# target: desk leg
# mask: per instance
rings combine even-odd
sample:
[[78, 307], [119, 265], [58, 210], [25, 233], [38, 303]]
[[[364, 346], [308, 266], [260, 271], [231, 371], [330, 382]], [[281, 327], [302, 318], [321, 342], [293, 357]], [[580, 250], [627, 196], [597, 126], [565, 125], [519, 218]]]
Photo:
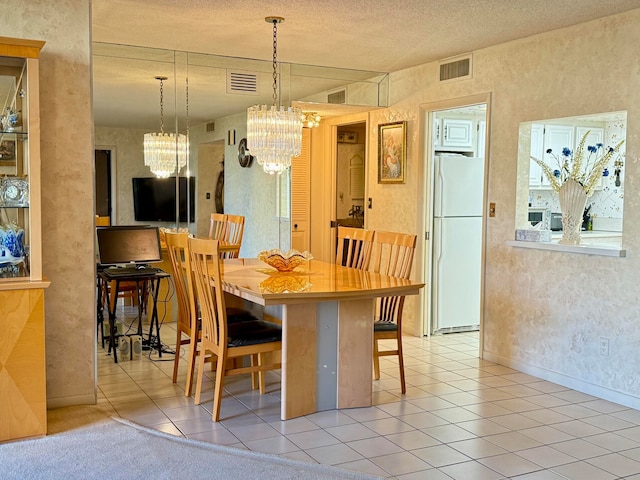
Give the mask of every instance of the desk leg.
[[102, 279], [98, 275], [97, 282], [97, 334], [101, 339], [102, 348], [104, 349], [105, 344], [104, 341], [104, 315], [103, 302], [102, 295], [103, 283]]
[[119, 285], [119, 280], [111, 281], [111, 285], [107, 286], [106, 291], [106, 301], [108, 312], [110, 337], [109, 344], [109, 353], [113, 352], [114, 363], [118, 363], [117, 354], [117, 349], [115, 344], [116, 330], [115, 324], [117, 301]]
[[150, 279], [152, 303], [153, 302], [151, 319], [149, 333], [149, 339], [150, 345], [152, 338], [154, 323], [156, 327], [157, 340], [158, 348], [158, 352], [160, 359], [162, 356], [162, 345], [160, 337], [160, 329], [158, 316], [157, 301], [160, 284], [160, 278], [155, 279], [155, 286], [154, 283], [154, 279]]

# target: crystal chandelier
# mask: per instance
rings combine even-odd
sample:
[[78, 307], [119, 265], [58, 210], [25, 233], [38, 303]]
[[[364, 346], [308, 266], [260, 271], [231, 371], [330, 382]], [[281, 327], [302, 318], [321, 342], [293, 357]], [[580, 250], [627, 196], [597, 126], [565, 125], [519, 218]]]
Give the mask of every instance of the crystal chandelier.
[[301, 118], [303, 123], [303, 127], [312, 128], [319, 126], [321, 119], [320, 115], [315, 112], [303, 112]]
[[186, 165], [186, 161], [188, 146], [187, 137], [183, 134], [177, 134], [164, 132], [163, 105], [163, 83], [168, 77], [156, 76], [155, 79], [160, 81], [160, 133], [148, 133], [144, 134], [144, 164], [149, 167], [152, 173], [161, 178], [167, 178], [174, 174], [176, 170], [176, 162], [178, 166], [178, 172]]
[[299, 156], [301, 151], [302, 135], [302, 113], [299, 108], [291, 107], [286, 108], [278, 104], [277, 65], [277, 25], [285, 20], [281, 17], [266, 17], [265, 21], [273, 24], [273, 104], [270, 108], [265, 105], [256, 105], [249, 108], [247, 114], [247, 139], [248, 149], [268, 174], [281, 173], [291, 165], [291, 158]]

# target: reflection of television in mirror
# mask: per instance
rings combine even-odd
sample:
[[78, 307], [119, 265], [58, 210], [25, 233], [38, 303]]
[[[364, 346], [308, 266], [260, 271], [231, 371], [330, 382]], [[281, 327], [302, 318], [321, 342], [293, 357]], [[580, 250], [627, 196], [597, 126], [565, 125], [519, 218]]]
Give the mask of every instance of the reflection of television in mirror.
[[[176, 180], [174, 176], [169, 178], [133, 178], [134, 217], [136, 221], [153, 221], [176, 222]], [[187, 222], [187, 177], [179, 177], [179, 197], [180, 222]], [[195, 177], [189, 177], [189, 222], [195, 222]]]
[[97, 228], [97, 235], [100, 264], [105, 265], [138, 263], [142, 264], [158, 262], [162, 261], [159, 231], [159, 227], [143, 226], [114, 226]]

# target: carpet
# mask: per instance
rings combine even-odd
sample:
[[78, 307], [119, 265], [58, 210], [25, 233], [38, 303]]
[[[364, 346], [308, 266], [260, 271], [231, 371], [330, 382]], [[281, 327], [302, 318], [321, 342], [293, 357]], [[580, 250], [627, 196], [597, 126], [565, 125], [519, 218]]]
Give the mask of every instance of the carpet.
[[367, 474], [345, 470], [329, 466], [291, 460], [271, 455], [186, 439], [150, 429], [118, 418], [113, 418], [108, 421], [49, 435], [43, 438], [0, 444], [0, 476], [3, 480], [54, 479], [124, 479], [143, 478], [160, 479], [193, 478], [234, 480], [259, 479], [339, 479], [367, 480], [379, 478]]

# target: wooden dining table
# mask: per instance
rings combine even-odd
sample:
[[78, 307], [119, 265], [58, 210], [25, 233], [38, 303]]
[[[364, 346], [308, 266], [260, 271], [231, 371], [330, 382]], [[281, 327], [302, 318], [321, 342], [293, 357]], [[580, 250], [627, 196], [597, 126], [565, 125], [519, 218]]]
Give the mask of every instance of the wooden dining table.
[[424, 287], [423, 283], [340, 266], [335, 264], [312, 260], [288, 273], [281, 273], [257, 259], [232, 259], [223, 261], [222, 270], [223, 287], [226, 293], [263, 306], [270, 314], [278, 317], [282, 323], [281, 418], [285, 420], [325, 410], [372, 406], [372, 359], [375, 301], [376, 297], [415, 295]]

